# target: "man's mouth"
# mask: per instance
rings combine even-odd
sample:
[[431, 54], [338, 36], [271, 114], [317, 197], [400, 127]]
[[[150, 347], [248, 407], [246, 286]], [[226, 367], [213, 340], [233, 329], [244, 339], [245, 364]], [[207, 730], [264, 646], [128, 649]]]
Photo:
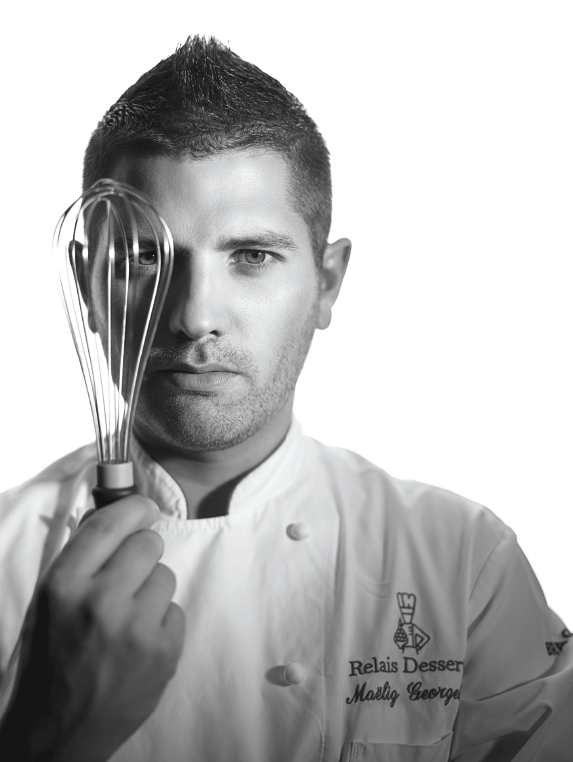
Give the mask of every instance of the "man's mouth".
[[213, 363], [201, 365], [194, 365], [180, 364], [158, 369], [156, 372], [165, 382], [182, 390], [202, 392], [215, 392], [221, 387], [238, 378], [240, 374], [232, 369]]

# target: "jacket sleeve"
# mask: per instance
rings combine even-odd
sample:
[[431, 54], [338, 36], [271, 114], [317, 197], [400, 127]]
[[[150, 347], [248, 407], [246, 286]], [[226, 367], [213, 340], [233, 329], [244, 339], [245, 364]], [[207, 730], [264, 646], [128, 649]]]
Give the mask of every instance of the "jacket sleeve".
[[65, 481], [46, 481], [39, 478], [0, 495], [0, 720], [6, 711], [15, 682], [19, 658], [21, 630], [29, 606], [38, 583], [75, 530], [85, 509], [71, 493]]
[[482, 567], [471, 593], [467, 648], [459, 711], [455, 722], [451, 758], [457, 762], [564, 762], [572, 759], [573, 737], [573, 637], [562, 621], [548, 607], [540, 586], [512, 531], [507, 526]]

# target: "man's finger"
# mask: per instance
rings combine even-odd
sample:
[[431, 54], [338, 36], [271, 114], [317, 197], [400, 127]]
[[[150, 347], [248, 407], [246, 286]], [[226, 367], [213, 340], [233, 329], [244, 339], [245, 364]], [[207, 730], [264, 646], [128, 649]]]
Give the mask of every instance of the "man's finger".
[[75, 531], [76, 534], [86, 521], [88, 521], [91, 516], [98, 510], [95, 508], [90, 508], [82, 517]]
[[184, 644], [186, 627], [186, 619], [185, 614], [178, 604], [171, 602], [164, 617], [162, 625], [163, 630], [175, 653], [180, 654]]
[[176, 578], [172, 570], [160, 562], [134, 596], [139, 613], [139, 618], [149, 626], [160, 627], [171, 605], [171, 600], [176, 588]]
[[69, 567], [75, 575], [86, 577], [96, 574], [123, 542], [128, 535], [152, 525], [161, 515], [156, 505], [152, 500], [135, 494], [117, 501], [94, 513], [64, 548], [53, 566], [53, 571], [57, 573]]
[[126, 597], [135, 595], [152, 573], [163, 553], [164, 543], [160, 535], [149, 529], [143, 529], [129, 535], [110, 558], [103, 566], [94, 578], [101, 586], [114, 590], [116, 594]]

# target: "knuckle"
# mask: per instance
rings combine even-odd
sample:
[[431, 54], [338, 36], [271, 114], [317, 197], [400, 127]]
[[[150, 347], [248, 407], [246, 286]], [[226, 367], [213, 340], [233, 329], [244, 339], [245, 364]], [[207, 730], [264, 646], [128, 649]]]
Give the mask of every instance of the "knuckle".
[[156, 628], [145, 624], [140, 621], [133, 620], [125, 631], [125, 643], [130, 652], [137, 654], [140, 660], [161, 673], [167, 673], [171, 674], [174, 670], [177, 662], [178, 656], [170, 642], [158, 632]]
[[145, 654], [149, 655], [153, 653], [154, 649], [154, 645], [153, 635], [148, 628], [143, 625], [141, 621], [134, 619], [131, 620], [126, 628], [125, 637], [128, 647], [132, 650], [141, 654]]
[[164, 541], [160, 535], [152, 530], [148, 529], [142, 529], [132, 534], [129, 539], [129, 542], [135, 546], [136, 550], [146, 555], [151, 554], [160, 557], [164, 550]]
[[155, 627], [144, 620], [136, 619], [130, 622], [126, 635], [127, 644], [130, 650], [139, 654], [139, 658], [143, 660], [153, 669], [170, 679], [175, 672], [183, 646], [184, 614], [175, 604], [171, 603], [169, 609], [169, 627]]
[[85, 529], [93, 532], [97, 535], [106, 538], [111, 535], [115, 536], [117, 533], [117, 521], [116, 512], [108, 507], [104, 510], [96, 511], [91, 518], [91, 520], [88, 520], [85, 525]]
[[86, 596], [83, 602], [83, 612], [86, 617], [91, 620], [95, 620], [105, 625], [111, 625], [117, 616], [120, 609], [125, 607], [120, 606], [113, 588], [99, 587], [94, 587]]
[[128, 523], [132, 526], [144, 526], [155, 522], [160, 516], [159, 508], [153, 501], [140, 495], [132, 495], [121, 499], [105, 507], [105, 510], [96, 510], [86, 523], [92, 531], [103, 536], [115, 535], [119, 532], [125, 531], [126, 517], [130, 517]]
[[158, 505], [150, 498], [135, 494], [122, 499], [121, 501], [117, 501], [116, 505], [122, 504], [121, 507], [124, 507], [132, 513], [137, 510], [140, 520], [146, 523], [154, 523], [161, 515]]

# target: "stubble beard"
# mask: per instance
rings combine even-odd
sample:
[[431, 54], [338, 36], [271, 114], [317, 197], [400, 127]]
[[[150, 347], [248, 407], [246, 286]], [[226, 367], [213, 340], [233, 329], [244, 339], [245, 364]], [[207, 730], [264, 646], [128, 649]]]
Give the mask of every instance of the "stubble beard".
[[238, 400], [226, 404], [218, 395], [205, 396], [174, 391], [161, 397], [161, 404], [152, 396], [146, 397], [144, 380], [136, 415], [136, 424], [166, 445], [192, 452], [206, 452], [226, 449], [240, 444], [258, 432], [281, 411], [294, 391], [299, 376], [309, 351], [317, 325], [319, 305], [317, 298], [308, 316], [287, 339], [273, 360], [273, 364], [267, 379], [261, 379], [251, 359], [241, 354], [241, 369], [247, 367], [248, 391]]

